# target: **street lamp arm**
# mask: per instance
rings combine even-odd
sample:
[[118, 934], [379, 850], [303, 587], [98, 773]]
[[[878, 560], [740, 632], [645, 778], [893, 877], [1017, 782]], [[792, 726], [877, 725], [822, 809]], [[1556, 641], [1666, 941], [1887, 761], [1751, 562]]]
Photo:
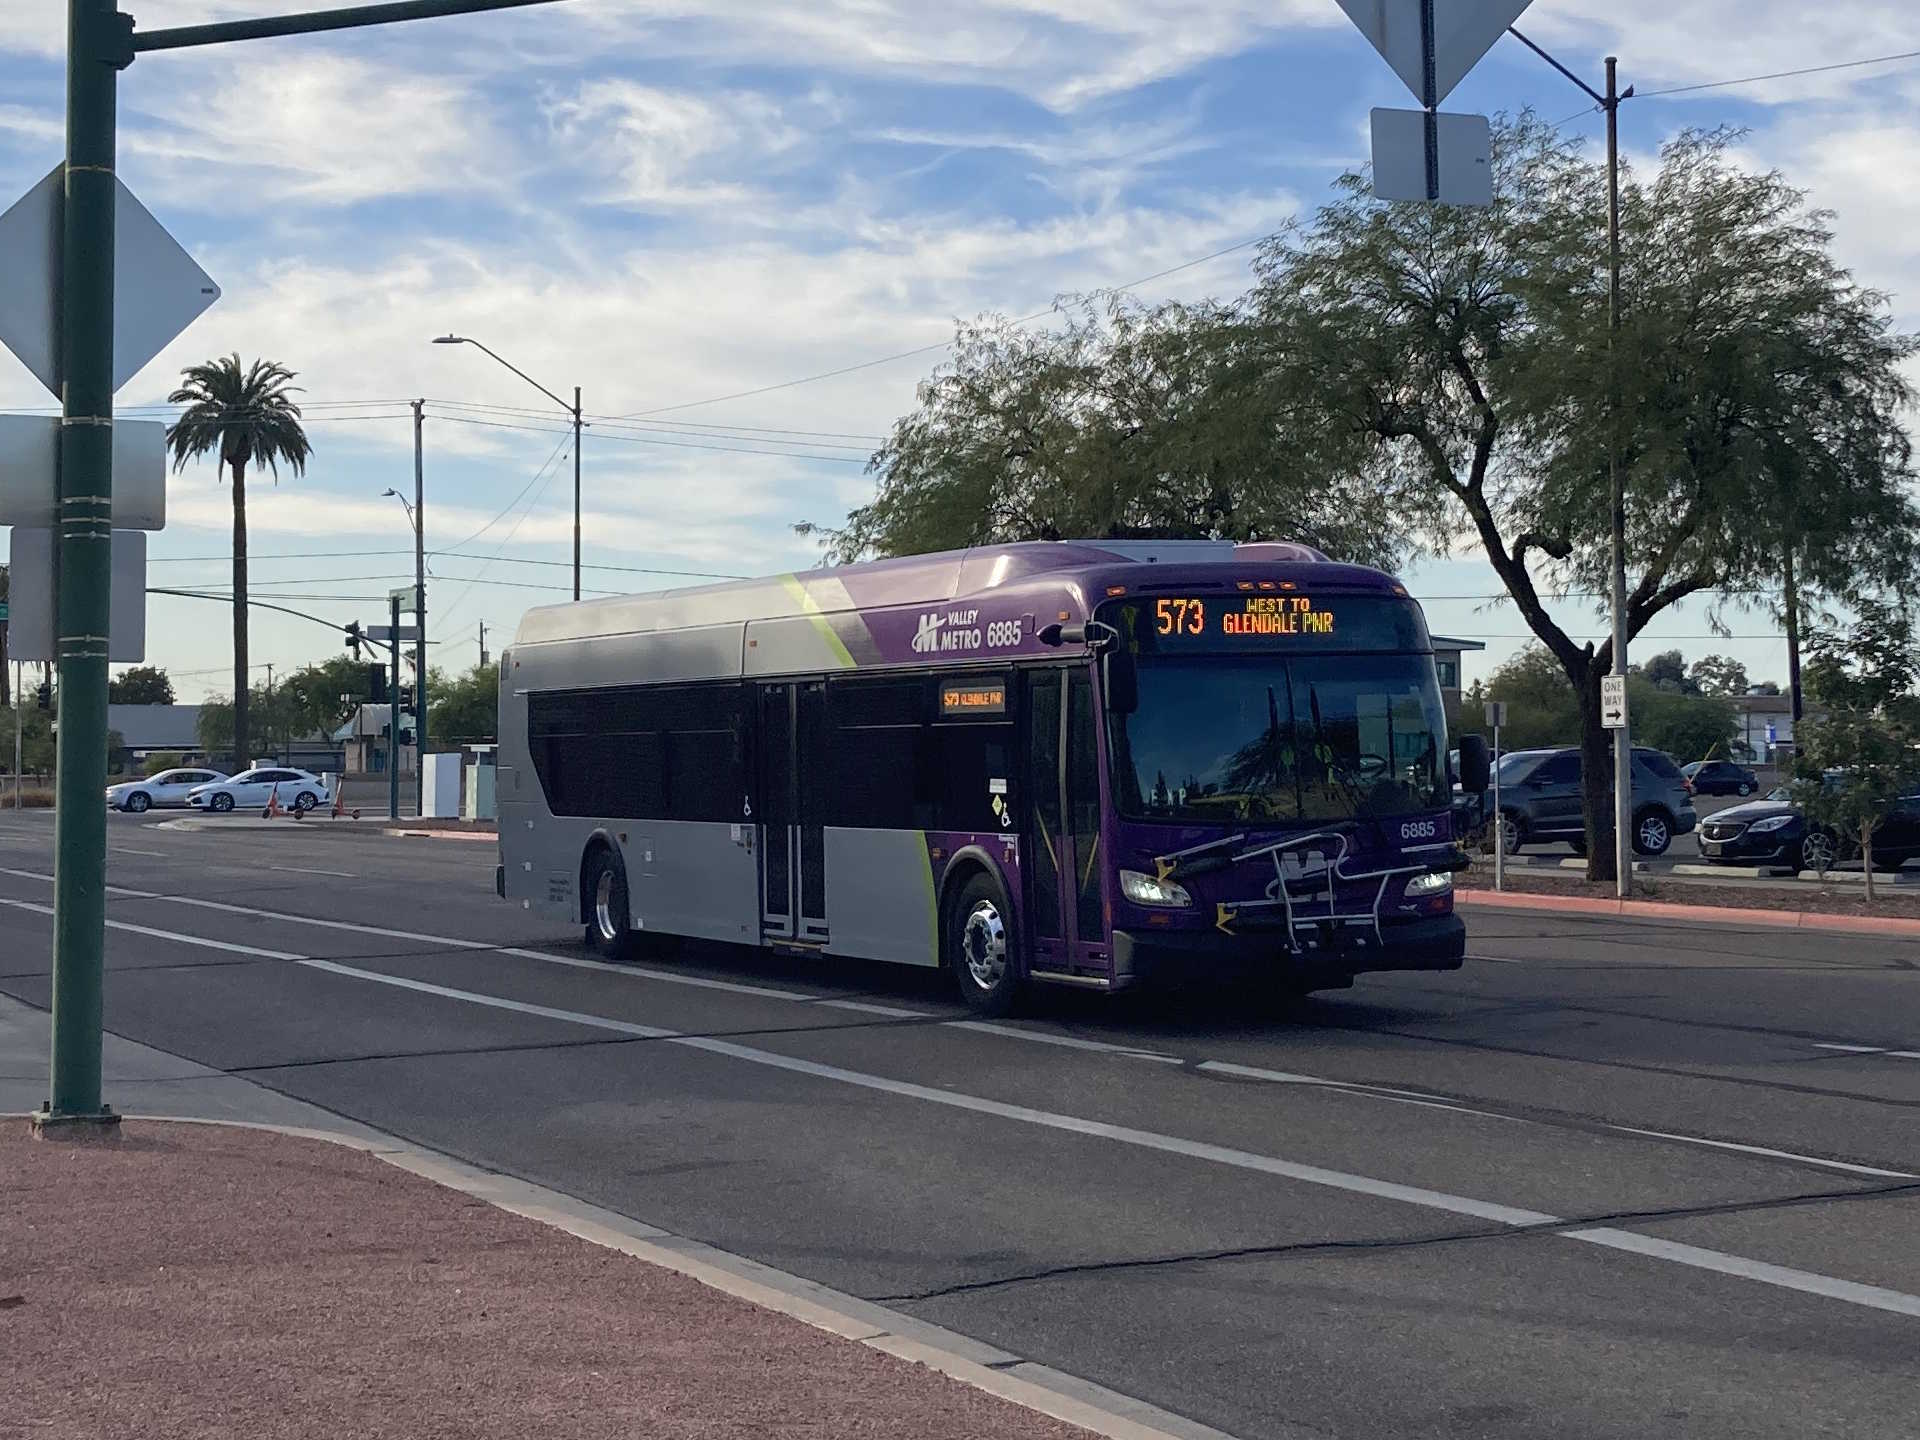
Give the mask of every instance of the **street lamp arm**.
[[479, 341], [469, 337], [449, 335], [435, 340], [435, 344], [467, 344], [476, 347], [547, 396], [569, 414], [576, 414], [576, 407], [567, 402], [529, 375]]
[[1607, 99], [1538, 45], [1513, 27], [1509, 25], [1508, 32], [1587, 94], [1599, 105], [1603, 106], [1607, 105]]
[[135, 53], [181, 48], [251, 39], [270, 38], [399, 22], [461, 15], [550, 3], [554, 0], [395, 0], [385, 3], [330, 10], [172, 28], [134, 34], [131, 47]]

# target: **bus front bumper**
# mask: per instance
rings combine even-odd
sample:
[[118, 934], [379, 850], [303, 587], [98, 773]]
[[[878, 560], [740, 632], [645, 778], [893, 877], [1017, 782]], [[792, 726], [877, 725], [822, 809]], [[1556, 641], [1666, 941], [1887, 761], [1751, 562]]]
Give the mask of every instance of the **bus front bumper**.
[[1303, 950], [1290, 953], [1283, 936], [1270, 930], [1242, 933], [1118, 930], [1114, 932], [1115, 989], [1147, 981], [1217, 976], [1290, 974], [1315, 987], [1340, 987], [1360, 973], [1378, 971], [1443, 971], [1463, 966], [1466, 929], [1459, 915], [1446, 915], [1387, 922], [1377, 940], [1371, 927], [1342, 929], [1329, 936], [1302, 937]]

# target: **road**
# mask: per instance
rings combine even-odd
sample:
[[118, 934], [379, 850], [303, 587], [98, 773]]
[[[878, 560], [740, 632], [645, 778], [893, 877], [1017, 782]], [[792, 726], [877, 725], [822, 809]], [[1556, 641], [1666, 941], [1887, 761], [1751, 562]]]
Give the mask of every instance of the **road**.
[[[340, 834], [179, 831], [112, 816], [108, 1023], [114, 1032], [1001, 1346], [1240, 1436], [1377, 1437], [1899, 1436], [1920, 1433], [1920, 949], [1914, 942], [1473, 911], [1470, 964], [1456, 974], [1376, 978], [1277, 1015], [1253, 1013], [1242, 995], [1049, 996], [1017, 1021], [971, 1023], [932, 976], [884, 967], [773, 960], [721, 949], [680, 950], [615, 968], [493, 898], [491, 846]], [[0, 815], [0, 991], [37, 1006], [48, 999], [50, 820]]]

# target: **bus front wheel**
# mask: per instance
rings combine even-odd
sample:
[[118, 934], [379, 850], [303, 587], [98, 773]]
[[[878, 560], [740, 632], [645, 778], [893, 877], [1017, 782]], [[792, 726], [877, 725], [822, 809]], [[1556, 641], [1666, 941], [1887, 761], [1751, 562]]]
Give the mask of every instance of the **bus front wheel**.
[[631, 917], [626, 878], [620, 860], [608, 848], [596, 848], [585, 867], [584, 886], [587, 945], [597, 953], [612, 960], [624, 959], [632, 948]]
[[1012, 917], [1001, 888], [991, 875], [977, 871], [962, 885], [949, 910], [945, 944], [947, 964], [952, 968], [963, 1002], [976, 1013], [993, 1016], [1005, 1015], [1013, 1009], [1021, 986]]

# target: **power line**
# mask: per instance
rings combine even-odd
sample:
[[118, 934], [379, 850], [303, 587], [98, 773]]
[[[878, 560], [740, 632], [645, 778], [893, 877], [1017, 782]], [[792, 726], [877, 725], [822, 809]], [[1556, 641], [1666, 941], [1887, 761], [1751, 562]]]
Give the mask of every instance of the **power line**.
[[[861, 458], [814, 454], [774, 449], [755, 449], [736, 446], [656, 439], [595, 428], [596, 436], [616, 442], [754, 455], [863, 466], [868, 462]], [[572, 434], [570, 429], [482, 420], [463, 416], [441, 414], [438, 418], [448, 422], [488, 428], [499, 428], [546, 434]]]
[[547, 459], [509, 503], [496, 516], [465, 539], [447, 549], [456, 551], [471, 543], [496, 524], [515, 508], [520, 500], [561, 456], [566, 450], [573, 436], [567, 431]]
[[[907, 359], [950, 349], [955, 342], [951, 339], [800, 378], [699, 400], [657, 407], [619, 417], [630, 420], [756, 396], [850, 374]], [[1092, 296], [1116, 294], [1195, 267], [1263, 242], [1269, 238], [1270, 232], [1240, 241], [1205, 255], [1123, 284], [1091, 291]], [[1010, 322], [1018, 327], [1054, 313], [1058, 306], [1050, 306]]]
[[1920, 49], [1837, 63], [1805, 67], [1720, 81], [1708, 82], [1637, 92], [1643, 99], [1738, 86], [1765, 81], [1797, 77], [1916, 59], [1920, 59]]

